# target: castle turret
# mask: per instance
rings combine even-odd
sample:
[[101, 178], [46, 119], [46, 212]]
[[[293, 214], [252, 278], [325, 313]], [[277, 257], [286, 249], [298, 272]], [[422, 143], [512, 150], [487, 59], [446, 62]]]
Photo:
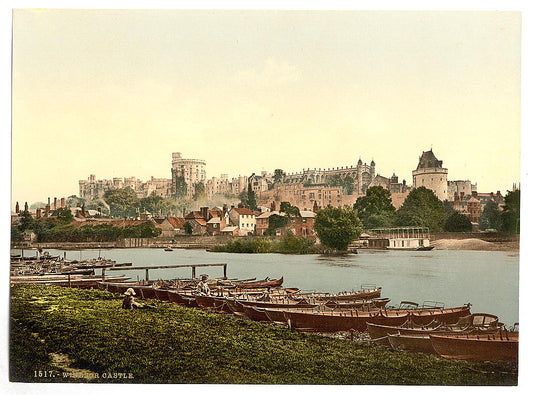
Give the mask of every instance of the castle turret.
[[448, 196], [448, 185], [447, 178], [448, 170], [442, 167], [442, 161], [437, 159], [432, 150], [423, 152], [419, 159], [418, 167], [412, 172], [413, 176], [413, 188], [425, 187], [433, 191], [440, 200], [447, 200]]

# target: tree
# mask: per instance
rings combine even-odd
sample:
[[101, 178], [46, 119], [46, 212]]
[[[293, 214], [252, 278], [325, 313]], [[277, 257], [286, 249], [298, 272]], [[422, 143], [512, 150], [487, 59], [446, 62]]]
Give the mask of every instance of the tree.
[[446, 220], [444, 224], [444, 230], [447, 232], [472, 232], [472, 224], [467, 216], [456, 211], [449, 216]]
[[520, 190], [516, 190], [508, 192], [504, 199], [505, 203], [503, 208], [502, 217], [502, 230], [513, 234], [520, 233]]
[[255, 193], [252, 188], [251, 183], [249, 183], [248, 186], [247, 197], [247, 201], [248, 205], [251, 210], [257, 210], [257, 206], [256, 197]]
[[421, 226], [428, 227], [431, 232], [437, 232], [442, 230], [444, 219], [444, 208], [443, 204], [436, 196], [434, 192], [424, 187], [420, 187], [412, 190], [408, 195], [403, 204], [397, 211], [397, 224], [400, 226]]
[[199, 182], [194, 185], [195, 191], [195, 192], [193, 196], [193, 200], [205, 200], [207, 196], [206, 197], [205, 185], [201, 182]]
[[23, 232], [27, 230], [33, 229], [34, 226], [36, 222], [28, 211], [24, 211], [20, 213], [20, 222], [19, 229], [22, 233]]
[[119, 189], [106, 191], [104, 195], [104, 199], [110, 207], [112, 216], [120, 217], [133, 216], [135, 215], [136, 210], [139, 206], [139, 200], [135, 192], [129, 187]]
[[75, 195], [70, 195], [72, 196], [67, 197], [66, 202], [66, 206], [69, 207], [80, 207], [86, 204], [86, 199], [80, 198]]
[[276, 234], [277, 229], [281, 229], [286, 227], [289, 223], [289, 219], [287, 216], [283, 216], [276, 214], [272, 214], [269, 218], [269, 226], [267, 230], [265, 231], [264, 235], [269, 236], [275, 236]]
[[180, 176], [176, 178], [176, 184], [174, 194], [174, 196], [178, 198], [182, 198], [186, 196], [188, 187], [186, 182], [184, 176]]
[[489, 200], [485, 206], [480, 216], [479, 221], [479, 226], [480, 230], [494, 229], [500, 231], [502, 228], [502, 214], [499, 209], [498, 205], [493, 200]]
[[154, 191], [151, 196], [145, 198], [141, 198], [139, 202], [140, 207], [144, 210], [146, 210], [151, 213], [155, 214], [162, 210], [163, 204], [163, 198], [159, 196], [156, 196], [155, 191]]
[[346, 251], [350, 243], [359, 238], [362, 231], [362, 225], [354, 210], [349, 208], [340, 208], [328, 207], [321, 210], [316, 214], [314, 228], [316, 233], [321, 242], [326, 248], [341, 251]]
[[274, 183], [281, 183], [284, 179], [286, 175], [286, 173], [281, 169], [276, 169], [275, 168], [273, 180], [274, 178]]
[[60, 208], [56, 210], [57, 220], [57, 221], [59, 225], [63, 225], [70, 224], [74, 219], [70, 209], [66, 209]]
[[298, 217], [302, 217], [301, 216], [298, 206], [293, 206], [288, 202], [281, 202], [280, 205], [280, 209], [279, 211], [284, 213], [286, 214], [288, 218]]
[[358, 198], [353, 207], [357, 212], [358, 217], [362, 220], [365, 228], [369, 229], [381, 227], [389, 227], [393, 225], [395, 218], [395, 209], [392, 204], [391, 193], [387, 190], [380, 186], [375, 186], [367, 189], [366, 196]]
[[185, 229], [186, 234], [191, 235], [193, 232], [193, 226], [190, 222], [186, 222], [184, 226], [184, 231]]

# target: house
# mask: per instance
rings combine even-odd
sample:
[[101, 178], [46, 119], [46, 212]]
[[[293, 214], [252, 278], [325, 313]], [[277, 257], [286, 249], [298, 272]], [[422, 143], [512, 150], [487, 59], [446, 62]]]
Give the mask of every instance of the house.
[[300, 216], [292, 217], [290, 221], [289, 228], [294, 235], [298, 237], [315, 238], [314, 226], [315, 218], [316, 214], [311, 211], [300, 211]]
[[230, 236], [235, 237], [239, 236], [239, 228], [236, 226], [227, 226], [222, 230], [221, 229], [220, 234], [226, 236]]
[[255, 230], [256, 222], [256, 216], [254, 212], [247, 208], [238, 208], [232, 208], [229, 212], [229, 217], [231, 225], [239, 227], [239, 236], [245, 236], [253, 234]]
[[160, 224], [158, 220], [155, 221], [159, 224], [155, 225], [161, 229], [162, 229], [161, 238], [169, 237], [170, 238], [185, 233], [185, 222], [186, 222], [185, 218], [173, 217], [166, 217]]
[[214, 217], [207, 221], [207, 234], [210, 235], [219, 235], [221, 232], [226, 226], [226, 221], [225, 217], [219, 218], [221, 217]]

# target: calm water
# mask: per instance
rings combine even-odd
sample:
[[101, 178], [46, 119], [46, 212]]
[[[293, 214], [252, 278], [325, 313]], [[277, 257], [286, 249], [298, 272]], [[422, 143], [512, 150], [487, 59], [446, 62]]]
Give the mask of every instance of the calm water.
[[[67, 259], [88, 259], [100, 256], [122, 262], [132, 262], [134, 266], [150, 266], [201, 263], [228, 263], [227, 275], [231, 278], [273, 278], [284, 277], [284, 285], [288, 287], [329, 292], [360, 289], [361, 284], [374, 284], [382, 287], [382, 296], [391, 298], [391, 304], [398, 305], [403, 299], [420, 303], [427, 301], [444, 302], [446, 307], [458, 306], [471, 302], [471, 312], [484, 312], [498, 315], [501, 322], [510, 325], [519, 321], [518, 314], [519, 253], [491, 251], [448, 251], [442, 250], [418, 252], [400, 251], [362, 251], [358, 254], [344, 257], [330, 257], [315, 255], [247, 254], [211, 253], [200, 250], [175, 250], [167, 253], [161, 249], [111, 249], [101, 250], [66, 251]], [[150, 279], [165, 279], [191, 277], [191, 268], [161, 269], [150, 271]], [[197, 275], [207, 273], [211, 278], [222, 276], [222, 267], [197, 268]], [[134, 279], [144, 279], [144, 270], [134, 271], [113, 271], [108, 274], [123, 274]], [[51, 250], [52, 255], [63, 255], [63, 251]]]

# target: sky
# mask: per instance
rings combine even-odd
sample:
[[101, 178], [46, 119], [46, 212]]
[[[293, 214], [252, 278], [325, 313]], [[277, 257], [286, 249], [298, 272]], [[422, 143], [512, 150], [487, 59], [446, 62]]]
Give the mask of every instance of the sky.
[[78, 181], [94, 173], [97, 179], [134, 176], [144, 181], [152, 176], [170, 178], [171, 152], [181, 152], [184, 158], [206, 159], [208, 178], [224, 173], [232, 177], [281, 168], [289, 173], [308, 168], [325, 168], [355, 165], [360, 157], [365, 163], [375, 160], [377, 173], [389, 177], [394, 173], [412, 185], [412, 173], [422, 152], [431, 149], [448, 170], [448, 180], [470, 180], [478, 185], [478, 192], [505, 191], [520, 181], [521, 73], [521, 13], [509, 11], [345, 11], [119, 10], [15, 9], [13, 14], [12, 65], [12, 207], [16, 201], [29, 203], [79, 194]]

